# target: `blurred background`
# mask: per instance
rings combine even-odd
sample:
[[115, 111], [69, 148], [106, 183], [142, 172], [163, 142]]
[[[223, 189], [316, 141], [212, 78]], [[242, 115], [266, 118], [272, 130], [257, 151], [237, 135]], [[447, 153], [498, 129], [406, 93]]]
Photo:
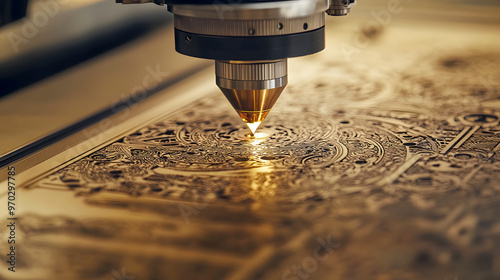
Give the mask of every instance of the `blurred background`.
[[[172, 18], [163, 8], [153, 5], [135, 5], [129, 6], [116, 4], [112, 1], [94, 0], [50, 1], [44, 0], [16, 1], [2, 0], [2, 17], [1, 21], [4, 25], [0, 32], [0, 84], [0, 96], [6, 95], [108, 51], [142, 36], [163, 25], [167, 24]], [[19, 9], [19, 5], [27, 1], [27, 16], [9, 24], [7, 19], [9, 10]]]

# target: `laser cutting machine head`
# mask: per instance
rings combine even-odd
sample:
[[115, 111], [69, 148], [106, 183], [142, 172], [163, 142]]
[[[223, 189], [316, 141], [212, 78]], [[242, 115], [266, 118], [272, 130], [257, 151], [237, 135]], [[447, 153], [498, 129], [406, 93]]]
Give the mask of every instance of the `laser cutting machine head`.
[[242, 120], [246, 122], [253, 134], [272, 108], [287, 84], [287, 59], [316, 53], [325, 49], [325, 14], [336, 16], [347, 15], [357, 0], [224, 0], [116, 0], [116, 2], [126, 4], [155, 3], [159, 5], [167, 5], [167, 9], [174, 14], [175, 38], [176, 50], [182, 54], [195, 57], [215, 60], [216, 83], [238, 113]]

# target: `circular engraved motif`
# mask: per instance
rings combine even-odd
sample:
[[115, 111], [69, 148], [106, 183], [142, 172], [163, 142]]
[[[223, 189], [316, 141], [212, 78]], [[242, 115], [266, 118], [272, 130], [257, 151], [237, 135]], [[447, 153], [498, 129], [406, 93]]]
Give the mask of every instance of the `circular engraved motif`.
[[[72, 178], [72, 183], [103, 189], [138, 194], [142, 193], [173, 196], [185, 196], [199, 191], [219, 193], [228, 186], [230, 190], [224, 197], [240, 200], [258, 197], [284, 197], [294, 196], [298, 199], [305, 198], [326, 189], [333, 190], [343, 185], [372, 187], [388, 173], [395, 172], [404, 162], [408, 155], [432, 149], [436, 145], [428, 143], [428, 138], [405, 138], [408, 134], [397, 134], [390, 132], [391, 124], [338, 114], [329, 116], [313, 113], [275, 115], [264, 123], [255, 137], [251, 137], [245, 125], [226, 111], [209, 120], [202, 120], [203, 111], [199, 115], [188, 112], [179, 114], [174, 118], [151, 125], [132, 133], [126, 137], [61, 171], [63, 177]], [[316, 178], [326, 178], [322, 184], [309, 184]], [[337, 191], [329, 191], [329, 196], [335, 195]]]
[[498, 116], [490, 114], [471, 114], [461, 117], [462, 122], [469, 125], [480, 125], [484, 127], [489, 126], [494, 126], [498, 124], [499, 118]]

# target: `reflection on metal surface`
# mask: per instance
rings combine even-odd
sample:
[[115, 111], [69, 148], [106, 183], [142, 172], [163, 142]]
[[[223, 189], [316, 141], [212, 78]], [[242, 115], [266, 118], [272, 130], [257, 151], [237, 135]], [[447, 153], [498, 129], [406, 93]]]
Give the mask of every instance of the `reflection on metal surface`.
[[[246, 126], [234, 114], [220, 94], [216, 94], [158, 122], [152, 123], [37, 181], [23, 195], [24, 201], [34, 205], [51, 204], [40, 213], [25, 210], [21, 230], [24, 237], [20, 255], [27, 259], [24, 269], [34, 275], [53, 276], [55, 267], [68, 279], [111, 279], [113, 269], [144, 279], [286, 279], [376, 279], [494, 279], [499, 276], [500, 204], [500, 89], [498, 84], [500, 55], [494, 45], [485, 44], [480, 52], [470, 44], [458, 49], [450, 47], [461, 40], [461, 35], [448, 37], [449, 47], [439, 51], [428, 50], [391, 58], [365, 53], [361, 63], [343, 64], [325, 54], [320, 62], [314, 62], [314, 74], [303, 66], [290, 72], [309, 82], [292, 84], [254, 136], [250, 138]], [[388, 38], [392, 52], [407, 30]], [[61, 206], [65, 199], [74, 199], [75, 207]], [[65, 259], [68, 266], [60, 267], [60, 258]], [[305, 60], [302, 65], [311, 67], [311, 61]]]

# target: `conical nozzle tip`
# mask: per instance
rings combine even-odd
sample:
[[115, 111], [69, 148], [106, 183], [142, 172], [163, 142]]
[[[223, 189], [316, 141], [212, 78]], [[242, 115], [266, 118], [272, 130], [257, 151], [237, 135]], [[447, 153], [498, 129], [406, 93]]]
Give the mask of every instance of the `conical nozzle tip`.
[[278, 88], [258, 90], [242, 90], [236, 89], [220, 88], [228, 100], [239, 115], [242, 120], [246, 122], [253, 135], [259, 126], [267, 116], [286, 86], [283, 86]]
[[262, 123], [260, 122], [255, 122], [253, 123], [246, 123], [250, 130], [251, 130], [253, 136], [260, 125]]

